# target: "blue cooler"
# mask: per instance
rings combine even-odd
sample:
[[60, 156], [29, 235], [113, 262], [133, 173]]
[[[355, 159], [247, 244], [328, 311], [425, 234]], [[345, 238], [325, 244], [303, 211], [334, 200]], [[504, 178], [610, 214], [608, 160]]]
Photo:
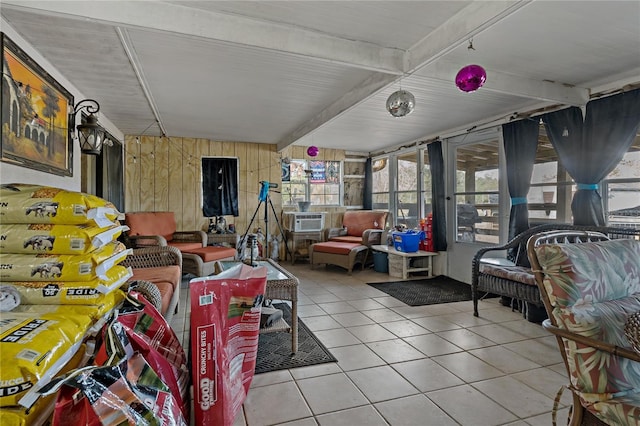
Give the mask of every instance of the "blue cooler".
[[394, 248], [398, 251], [409, 253], [412, 252], [417, 252], [419, 249], [419, 242], [425, 238], [424, 231], [417, 231], [409, 230], [405, 232], [394, 232], [392, 233]]

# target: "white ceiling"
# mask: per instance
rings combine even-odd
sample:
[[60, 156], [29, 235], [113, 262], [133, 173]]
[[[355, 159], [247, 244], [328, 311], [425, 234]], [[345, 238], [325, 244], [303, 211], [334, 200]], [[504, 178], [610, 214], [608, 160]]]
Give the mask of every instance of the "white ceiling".
[[[592, 94], [640, 82], [640, 1], [164, 1], [29, 1], [3, 0], [0, 9], [3, 18], [87, 97], [98, 100], [103, 114], [125, 134], [181, 136], [216, 140], [273, 143], [281, 149], [294, 144], [374, 152], [428, 138], [452, 134], [483, 123], [552, 104], [584, 105]], [[480, 64], [488, 71], [487, 84], [475, 93], [462, 93], [453, 82], [457, 70], [470, 63]], [[416, 110], [404, 118], [393, 118], [385, 109], [386, 98], [401, 87], [415, 94]], [[476, 50], [467, 49], [470, 38]]]

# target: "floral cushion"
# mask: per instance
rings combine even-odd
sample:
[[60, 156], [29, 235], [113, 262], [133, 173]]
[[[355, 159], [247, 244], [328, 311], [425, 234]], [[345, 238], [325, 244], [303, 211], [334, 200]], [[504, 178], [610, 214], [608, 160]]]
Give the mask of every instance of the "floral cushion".
[[[560, 327], [582, 335], [629, 348], [630, 344], [623, 331], [628, 315], [640, 311], [640, 241], [625, 239], [590, 243], [542, 245], [536, 249], [536, 254], [545, 275], [544, 286], [553, 307], [552, 315]], [[640, 420], [640, 363], [616, 356], [573, 341], [563, 340], [571, 375], [570, 380], [573, 388], [580, 396], [586, 408], [606, 422], [612, 424], [637, 424]]]

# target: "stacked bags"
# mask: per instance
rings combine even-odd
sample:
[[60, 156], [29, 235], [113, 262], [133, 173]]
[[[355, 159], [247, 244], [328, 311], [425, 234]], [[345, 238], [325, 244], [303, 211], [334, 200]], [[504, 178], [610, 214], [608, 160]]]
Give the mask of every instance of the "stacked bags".
[[64, 377], [56, 378], [40, 392], [46, 395], [57, 395], [54, 412], [51, 421], [52, 425], [76, 426], [130, 424], [188, 426], [189, 404], [188, 392], [190, 375], [187, 365], [187, 358], [177, 336], [159, 312], [138, 293], [131, 290], [110, 321], [103, 328], [100, 342], [91, 366], [74, 370]]
[[[87, 336], [96, 335], [104, 323], [109, 312], [125, 298], [119, 289], [132, 275], [131, 270], [118, 264], [131, 252], [115, 240], [126, 228], [115, 223], [118, 212], [109, 202], [91, 195], [43, 186], [20, 184], [0, 186], [0, 365], [0, 424], [29, 424], [37, 419], [39, 408], [46, 408], [37, 391], [55, 376], [85, 363], [93, 354], [93, 347]], [[26, 411], [18, 406], [32, 408]]]

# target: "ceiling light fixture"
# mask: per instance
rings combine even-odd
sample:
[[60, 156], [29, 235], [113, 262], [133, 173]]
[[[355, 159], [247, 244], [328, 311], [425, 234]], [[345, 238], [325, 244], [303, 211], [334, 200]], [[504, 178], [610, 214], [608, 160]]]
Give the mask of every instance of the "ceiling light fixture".
[[[77, 130], [76, 134], [80, 144], [81, 152], [90, 155], [100, 155], [105, 137], [106, 130], [98, 124], [98, 120], [96, 115], [100, 109], [98, 102], [92, 99], [84, 99], [76, 104], [69, 118], [70, 131], [74, 133], [74, 126]], [[76, 114], [85, 109], [89, 115], [84, 122], [75, 127], [75, 120]]]

